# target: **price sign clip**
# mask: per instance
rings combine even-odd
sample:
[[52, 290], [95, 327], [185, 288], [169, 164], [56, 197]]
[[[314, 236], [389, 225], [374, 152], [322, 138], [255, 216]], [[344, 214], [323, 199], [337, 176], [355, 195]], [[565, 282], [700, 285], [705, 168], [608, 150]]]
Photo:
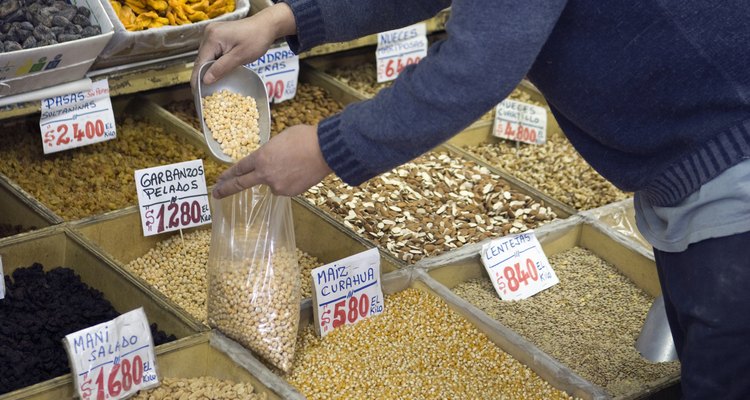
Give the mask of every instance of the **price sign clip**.
[[311, 273], [313, 282], [313, 309], [316, 332], [322, 337], [341, 326], [357, 323], [362, 320], [383, 312], [383, 295], [380, 282], [380, 255], [378, 250], [374, 248], [314, 269]]
[[530, 231], [493, 240], [484, 245], [480, 254], [482, 262], [491, 280], [496, 291], [502, 300], [519, 300], [527, 298], [559, 283], [559, 279], [552, 268], [540, 244], [533, 231]]

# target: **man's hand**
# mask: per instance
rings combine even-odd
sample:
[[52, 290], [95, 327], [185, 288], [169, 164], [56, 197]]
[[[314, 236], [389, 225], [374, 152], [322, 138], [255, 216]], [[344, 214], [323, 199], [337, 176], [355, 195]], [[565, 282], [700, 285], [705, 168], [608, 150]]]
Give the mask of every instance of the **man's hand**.
[[191, 86], [196, 90], [198, 81], [198, 73], [200, 66], [209, 61], [216, 60], [204, 76], [204, 83], [210, 84], [218, 80], [236, 67], [256, 60], [265, 53], [277, 38], [296, 33], [296, 23], [291, 9], [284, 3], [277, 3], [248, 18], [236, 21], [211, 23], [206, 28], [194, 65], [191, 80]]
[[286, 129], [257, 150], [244, 158], [221, 175], [213, 190], [213, 196], [218, 199], [231, 195], [260, 184], [267, 184], [275, 195], [293, 196], [302, 193], [319, 182], [332, 172], [324, 159], [319, 146], [316, 126], [307, 125], [297, 125]]

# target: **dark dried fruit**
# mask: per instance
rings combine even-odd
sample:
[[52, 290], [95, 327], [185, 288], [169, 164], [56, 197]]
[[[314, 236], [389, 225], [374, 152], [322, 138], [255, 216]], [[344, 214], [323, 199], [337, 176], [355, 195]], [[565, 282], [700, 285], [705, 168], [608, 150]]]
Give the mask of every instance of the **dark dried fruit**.
[[[6, 296], [0, 303], [0, 361], [0, 395], [4, 393], [62, 375], [70, 371], [67, 356], [61, 339], [67, 334], [113, 319], [119, 315], [102, 293], [82, 282], [72, 269], [60, 267], [45, 272], [41, 264], [36, 263], [29, 267], [16, 269], [12, 274], [13, 279], [5, 275]], [[177, 339], [161, 332], [152, 324], [152, 335], [156, 345]]]
[[36, 47], [37, 45], [37, 41], [35, 37], [33, 36], [28, 36], [26, 40], [24, 41], [22, 45], [23, 49], [27, 49]]
[[70, 20], [73, 24], [80, 26], [81, 28], [86, 27], [91, 25], [90, 18], [79, 13], [74, 18]]
[[59, 43], [62, 43], [70, 41], [77, 40], [82, 38], [82, 35], [78, 34], [72, 34], [64, 33], [59, 35], [58, 35], [57, 39]]
[[101, 34], [101, 29], [99, 26], [91, 25], [93, 26], [88, 26], [83, 28], [81, 35], [84, 37], [88, 37], [95, 36]]
[[67, 27], [67, 26], [71, 25], [71, 21], [68, 19], [60, 15], [57, 15], [53, 16], [51, 21], [53, 26]]
[[0, 18], [5, 19], [9, 16], [15, 13], [21, 9], [20, 4], [18, 0], [3, 0], [0, 4]]
[[4, 44], [4, 51], [7, 52], [22, 50], [23, 48], [18, 42], [12, 41], [5, 41]]

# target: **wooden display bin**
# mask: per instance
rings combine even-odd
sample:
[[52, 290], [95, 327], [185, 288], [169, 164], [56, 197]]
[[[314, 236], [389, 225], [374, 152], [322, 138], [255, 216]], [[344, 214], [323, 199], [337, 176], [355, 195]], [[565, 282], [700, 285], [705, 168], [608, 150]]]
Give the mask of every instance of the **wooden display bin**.
[[[450, 308], [465, 318], [502, 350], [510, 355], [523, 364], [527, 366], [552, 386], [578, 398], [587, 399], [600, 399], [605, 398], [600, 389], [580, 378], [574, 373], [528, 343], [513, 332], [495, 323], [472, 308], [464, 305], [462, 300], [453, 294], [445, 287], [431, 278], [421, 270], [413, 268], [408, 268], [383, 275], [381, 285], [383, 292], [386, 296], [411, 288], [426, 292], [444, 300]], [[300, 331], [313, 322], [312, 304], [305, 304], [301, 310], [299, 327]]]
[[[178, 339], [187, 337], [206, 330], [206, 328], [185, 317], [167, 302], [106, 257], [93, 245], [65, 226], [55, 226], [23, 235], [12, 237], [0, 243], [0, 250], [5, 274], [11, 275], [16, 269], [29, 266], [36, 262], [43, 264], [46, 271], [61, 266], [73, 269], [87, 285], [100, 291], [119, 313], [124, 313], [142, 306], [147, 315], [150, 323], [157, 323], [160, 330], [175, 335]], [[26, 399], [47, 391], [52, 387], [72, 387], [72, 376], [68, 374], [2, 395], [0, 399]], [[53, 396], [44, 398], [55, 399], [66, 398]]]
[[24, 230], [39, 229], [44, 228], [61, 222], [54, 214], [50, 214], [47, 209], [33, 199], [27, 196], [14, 185], [8, 182], [7, 177], [2, 176], [0, 179], [0, 209], [4, 211], [0, 215], [0, 223], [11, 225], [20, 225]]
[[[612, 237], [598, 226], [588, 223], [582, 216], [575, 216], [565, 220], [553, 222], [534, 231], [541, 244], [545, 253], [549, 257], [575, 247], [580, 247], [590, 250], [598, 257], [613, 265], [634, 284], [652, 297], [660, 295], [661, 291], [654, 261], [635, 248], [622, 245], [620, 241]], [[448, 289], [452, 289], [461, 283], [474, 279], [487, 277], [487, 273], [479, 257], [483, 245], [486, 241], [464, 247], [453, 253], [420, 262], [415, 266], [428, 276], [427, 280], [440, 284]], [[670, 389], [679, 382], [679, 372], [650, 382], [636, 390], [614, 398], [619, 400], [648, 398], [656, 393]], [[456, 297], [459, 304], [485, 319], [492, 321], [491, 325], [499, 329], [509, 329], [472, 304], [451, 292], [451, 296]], [[598, 388], [608, 398], [614, 397], [602, 388]], [[633, 343], [638, 338], [634, 336]]]

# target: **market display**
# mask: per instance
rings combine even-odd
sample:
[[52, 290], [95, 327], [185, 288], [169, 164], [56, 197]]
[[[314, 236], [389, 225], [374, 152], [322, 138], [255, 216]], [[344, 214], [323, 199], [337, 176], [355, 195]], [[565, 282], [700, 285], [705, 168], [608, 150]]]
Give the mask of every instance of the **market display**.
[[226, 90], [222, 90], [203, 98], [202, 103], [204, 118], [213, 138], [220, 144], [222, 151], [236, 161], [249, 154], [260, 146], [260, 133], [258, 121], [259, 114], [255, 99], [249, 96], [245, 96]]
[[465, 147], [469, 152], [529, 183], [550, 196], [579, 210], [586, 210], [602, 206], [626, 198], [631, 195], [620, 190], [596, 172], [576, 151], [568, 140], [561, 134], [548, 135], [546, 145], [535, 145], [505, 141], [500, 141]]
[[0, 53], [5, 53], [71, 41], [101, 34], [101, 27], [96, 24], [92, 24], [90, 20], [91, 10], [84, 6], [76, 6], [60, 0], [55, 1], [43, 0], [5, 0], [0, 5]]
[[604, 388], [615, 397], [635, 391], [654, 381], [677, 373], [680, 369], [678, 362], [652, 364], [639, 355], [634, 345], [653, 299], [636, 286], [613, 266], [586, 249], [576, 247], [549, 257], [550, 263], [560, 279], [559, 284], [526, 300], [505, 302], [499, 300], [491, 282], [486, 278], [467, 281], [453, 288], [453, 292], [475, 305], [489, 315], [533, 342], [542, 350], [572, 369], [584, 378]]
[[403, 261], [409, 263], [491, 237], [497, 237], [532, 229], [556, 218], [556, 214], [541, 202], [512, 189], [509, 184], [483, 166], [453, 156], [446, 152], [430, 152], [389, 172], [383, 174], [357, 187], [350, 187], [334, 176], [330, 176], [303, 194], [310, 203], [334, 215], [360, 236], [376, 242]]
[[137, 31], [168, 26], [184, 25], [206, 20], [234, 11], [235, 7], [235, 0], [112, 0], [108, 0], [124, 27], [129, 31]]
[[[42, 264], [36, 263], [30, 266], [14, 270], [11, 277], [5, 275], [6, 297], [0, 301], [0, 361], [0, 395], [5, 393], [68, 373], [69, 369], [68, 357], [62, 343], [63, 337], [68, 334], [112, 319], [120, 315], [101, 293], [83, 282], [71, 268], [59, 267], [44, 272]], [[172, 341], [177, 338], [158, 330], [156, 324], [150, 324], [155, 346]]]
[[[45, 156], [42, 151], [39, 128], [34, 121], [26, 120], [3, 128], [6, 140], [14, 145], [0, 147], [0, 170], [13, 181], [58, 215], [67, 220], [73, 220], [123, 208], [137, 203], [134, 179], [134, 170], [202, 158], [205, 154], [182, 137], [137, 117], [124, 117], [117, 125], [117, 139], [63, 152]], [[213, 161], [205, 158], [204, 163], [207, 185], [212, 185], [223, 168]]]
[[568, 395], [554, 388], [529, 369], [501, 350], [459, 314], [451, 310], [443, 300], [417, 289], [409, 289], [386, 297], [383, 314], [363, 321], [357, 324], [337, 329], [322, 339], [316, 336], [311, 326], [306, 327], [298, 340], [298, 353], [292, 370], [286, 379], [309, 399], [354, 398], [369, 399], [413, 399], [417, 398], [442, 399], [570, 399]]
[[[145, 254], [127, 264], [126, 268], [133, 272], [161, 292], [202, 323], [207, 324], [206, 312], [207, 290], [207, 268], [211, 234], [211, 230], [198, 230], [183, 236], [175, 235], [159, 243]], [[311, 270], [323, 264], [316, 258], [298, 249], [296, 255], [300, 268], [300, 279], [302, 283], [301, 298], [310, 298], [312, 292], [310, 274]]]
[[268, 398], [265, 394], [255, 392], [254, 387], [249, 383], [237, 383], [230, 381], [208, 376], [209, 377], [187, 378], [163, 378], [160, 386], [151, 390], [139, 392], [133, 399], [138, 400], [167, 400], [176, 399], [203, 400], [264, 400]]

